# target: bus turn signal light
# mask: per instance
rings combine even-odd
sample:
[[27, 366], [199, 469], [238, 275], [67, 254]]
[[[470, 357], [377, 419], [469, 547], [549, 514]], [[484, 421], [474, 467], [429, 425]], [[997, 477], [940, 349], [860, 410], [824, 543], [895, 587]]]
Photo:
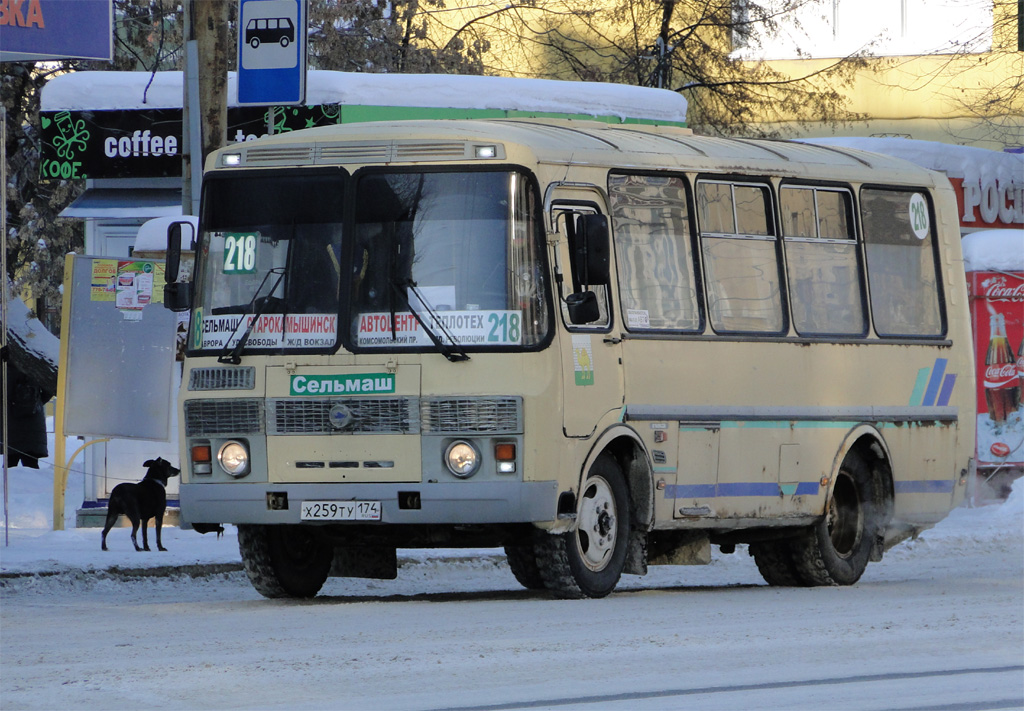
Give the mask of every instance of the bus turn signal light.
[[497, 471], [500, 473], [515, 473], [516, 469], [516, 447], [515, 443], [495, 443], [494, 454], [497, 465]]

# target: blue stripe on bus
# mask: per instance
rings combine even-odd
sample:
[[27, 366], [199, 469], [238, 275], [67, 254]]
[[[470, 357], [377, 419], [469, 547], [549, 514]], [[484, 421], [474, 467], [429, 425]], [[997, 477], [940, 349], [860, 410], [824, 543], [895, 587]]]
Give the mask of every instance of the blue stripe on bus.
[[938, 406], [947, 406], [949, 402], [956, 380], [956, 374], [947, 374], [944, 379], [937, 403]]
[[925, 493], [952, 493], [953, 489], [953, 480], [912, 480], [910, 481], [898, 481], [894, 482], [894, 489], [896, 494]]
[[933, 367], [930, 379], [929, 380], [922, 403], [926, 407], [934, 406], [936, 401], [948, 361], [947, 359], [937, 358]]
[[713, 498], [717, 496], [715, 484], [696, 484], [694, 485], [668, 485], [665, 489], [665, 497], [670, 499], [679, 498]]
[[791, 486], [796, 488], [790, 495], [817, 495], [819, 491], [819, 482], [800, 482], [796, 484], [781, 485], [773, 482], [743, 482], [736, 483], [702, 484], [683, 484], [667, 485], [664, 490], [666, 499], [689, 498], [749, 497], [778, 497], [784, 485], [788, 491]]

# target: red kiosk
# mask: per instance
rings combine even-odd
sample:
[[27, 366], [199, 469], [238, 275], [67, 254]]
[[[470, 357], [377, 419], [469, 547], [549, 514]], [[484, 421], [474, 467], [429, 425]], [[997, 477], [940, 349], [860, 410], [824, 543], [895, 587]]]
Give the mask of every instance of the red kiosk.
[[1013, 480], [1024, 475], [1024, 405], [1021, 400], [1024, 389], [1024, 230], [1007, 229], [978, 231], [965, 235], [962, 241], [974, 329], [977, 376], [977, 445], [978, 487], [974, 495], [975, 503], [1006, 498]]

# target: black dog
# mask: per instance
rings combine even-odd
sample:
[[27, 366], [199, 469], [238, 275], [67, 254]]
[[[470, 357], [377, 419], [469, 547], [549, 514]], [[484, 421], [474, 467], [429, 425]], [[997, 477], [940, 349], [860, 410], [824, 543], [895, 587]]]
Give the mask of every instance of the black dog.
[[[123, 483], [116, 486], [111, 493], [108, 505], [108, 512], [101, 538], [101, 549], [107, 551], [106, 538], [107, 534], [117, 521], [118, 515], [125, 514], [132, 523], [131, 539], [137, 551], [150, 551], [147, 535], [148, 520], [154, 517], [157, 548], [161, 551], [166, 551], [161, 542], [161, 529], [166, 506], [166, 487], [168, 479], [179, 474], [180, 470], [161, 458], [144, 462], [149, 471], [140, 483]], [[141, 522], [143, 547], [139, 547], [136, 536]]]

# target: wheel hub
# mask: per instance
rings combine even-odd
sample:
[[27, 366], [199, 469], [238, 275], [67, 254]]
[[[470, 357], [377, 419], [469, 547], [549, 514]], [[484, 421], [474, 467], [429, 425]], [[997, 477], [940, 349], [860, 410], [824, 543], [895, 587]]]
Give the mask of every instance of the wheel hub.
[[608, 563], [616, 546], [616, 515], [614, 498], [610, 486], [603, 477], [597, 476], [590, 479], [583, 496], [583, 502], [576, 540], [582, 560], [587, 567], [595, 572], [604, 569]]

